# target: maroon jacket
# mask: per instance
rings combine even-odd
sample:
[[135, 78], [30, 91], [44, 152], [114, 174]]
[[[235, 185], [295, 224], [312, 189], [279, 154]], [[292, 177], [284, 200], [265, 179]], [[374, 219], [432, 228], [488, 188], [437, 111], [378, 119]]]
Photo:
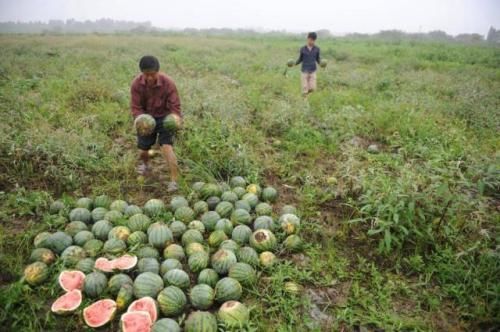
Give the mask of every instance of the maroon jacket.
[[145, 79], [143, 74], [138, 75], [132, 82], [131, 89], [131, 112], [133, 117], [135, 118], [141, 114], [146, 113], [151, 115], [156, 118], [163, 117], [171, 113], [177, 114], [182, 117], [180, 100], [177, 89], [173, 80], [164, 73], [159, 73], [157, 83], [154, 87], [148, 87], [146, 84]]

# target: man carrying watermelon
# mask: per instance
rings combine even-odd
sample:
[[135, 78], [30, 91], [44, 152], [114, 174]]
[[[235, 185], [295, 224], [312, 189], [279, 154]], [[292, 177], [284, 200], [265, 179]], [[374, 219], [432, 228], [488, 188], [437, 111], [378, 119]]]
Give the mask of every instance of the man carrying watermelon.
[[[135, 120], [135, 124], [138, 132], [137, 137], [137, 143], [140, 151], [139, 158], [141, 162], [138, 168], [139, 175], [146, 175], [150, 172], [149, 165], [149, 149], [158, 141], [161, 151], [165, 158], [170, 171], [170, 181], [168, 184], [168, 191], [172, 192], [177, 190], [178, 169], [177, 160], [173, 149], [173, 145], [175, 134], [175, 129], [173, 129], [171, 123], [164, 122], [165, 118], [174, 118], [178, 128], [182, 124], [182, 117], [180, 100], [176, 86], [173, 80], [165, 74], [159, 71], [160, 65], [158, 59], [153, 56], [148, 55], [141, 58], [139, 64], [141, 72], [132, 82], [131, 87], [131, 113]], [[138, 120], [142, 121], [141, 126], [138, 126]]]
[[314, 45], [318, 35], [314, 32], [309, 32], [307, 38], [307, 44], [300, 49], [299, 53], [299, 57], [295, 64], [296, 65], [302, 63], [301, 70], [301, 80], [302, 92], [305, 97], [310, 93], [316, 89], [316, 72], [317, 68], [316, 64], [321, 64], [320, 55], [320, 48]]

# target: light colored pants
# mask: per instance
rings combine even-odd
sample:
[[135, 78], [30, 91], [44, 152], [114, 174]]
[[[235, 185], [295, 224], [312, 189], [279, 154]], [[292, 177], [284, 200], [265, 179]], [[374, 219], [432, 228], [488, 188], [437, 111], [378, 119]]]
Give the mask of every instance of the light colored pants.
[[316, 90], [316, 72], [311, 73], [303, 72], [301, 74], [302, 94], [306, 94], [315, 90]]

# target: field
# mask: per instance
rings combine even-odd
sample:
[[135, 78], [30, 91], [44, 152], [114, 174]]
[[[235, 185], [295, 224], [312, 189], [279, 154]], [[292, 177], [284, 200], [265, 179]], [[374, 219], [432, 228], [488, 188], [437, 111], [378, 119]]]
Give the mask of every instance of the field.
[[[261, 280], [255, 292], [247, 295], [244, 302], [252, 304], [252, 329], [259, 331], [394, 331], [468, 331], [500, 327], [500, 151], [500, 48], [475, 45], [335, 39], [317, 41], [329, 65], [318, 73], [319, 90], [305, 100], [300, 94], [298, 67], [285, 71], [286, 60], [296, 57], [303, 40], [293, 37], [234, 37], [102, 35], [72, 36], [0, 36], [0, 249], [0, 324], [11, 331], [83, 331], [86, 327], [76, 318], [56, 318], [49, 313], [49, 304], [59, 291], [52, 282], [33, 289], [18, 282], [31, 251], [33, 236], [53, 226], [49, 217], [43, 217], [51, 200], [62, 196], [69, 201], [84, 195], [92, 196], [104, 193], [140, 204], [153, 197], [169, 200], [165, 188], [168, 172], [160, 157], [156, 158], [154, 175], [143, 183], [137, 183], [135, 137], [128, 105], [130, 80], [138, 73], [138, 60], [145, 52], [158, 56], [163, 70], [176, 80], [185, 113], [185, 126], [175, 146], [183, 176], [180, 190], [186, 194], [193, 180], [226, 180], [235, 174], [277, 187], [281, 203], [297, 204], [306, 224], [305, 237], [308, 244], [303, 254], [294, 255]], [[306, 287], [302, 297], [284, 295], [282, 284], [290, 279]]]

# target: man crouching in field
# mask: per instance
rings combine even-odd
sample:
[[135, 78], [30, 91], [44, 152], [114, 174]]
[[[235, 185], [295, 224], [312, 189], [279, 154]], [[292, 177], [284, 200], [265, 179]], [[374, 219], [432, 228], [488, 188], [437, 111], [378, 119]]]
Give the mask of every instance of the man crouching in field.
[[159, 145], [169, 167], [171, 179], [168, 185], [168, 191], [172, 192], [177, 190], [178, 169], [177, 159], [173, 150], [173, 145], [175, 132], [170, 132], [164, 128], [163, 123], [164, 118], [169, 114], [175, 114], [179, 126], [182, 118], [180, 101], [176, 86], [173, 80], [164, 73], [159, 72], [160, 65], [158, 59], [153, 56], [143, 56], [140, 61], [139, 66], [142, 73], [137, 76], [132, 82], [131, 87], [131, 111], [134, 119], [140, 115], [145, 113], [154, 117], [156, 121], [156, 126], [154, 132], [147, 136], [138, 136], [137, 140], [140, 151], [139, 157], [141, 162], [138, 168], [138, 172], [142, 175], [147, 175], [149, 172], [149, 157], [148, 150], [158, 141]]
[[304, 96], [316, 89], [316, 76], [317, 64], [320, 64], [320, 48], [314, 45], [318, 35], [314, 32], [310, 32], [307, 37], [307, 44], [300, 49], [299, 57], [295, 64], [297, 65], [302, 63], [301, 74], [301, 78], [302, 92]]

